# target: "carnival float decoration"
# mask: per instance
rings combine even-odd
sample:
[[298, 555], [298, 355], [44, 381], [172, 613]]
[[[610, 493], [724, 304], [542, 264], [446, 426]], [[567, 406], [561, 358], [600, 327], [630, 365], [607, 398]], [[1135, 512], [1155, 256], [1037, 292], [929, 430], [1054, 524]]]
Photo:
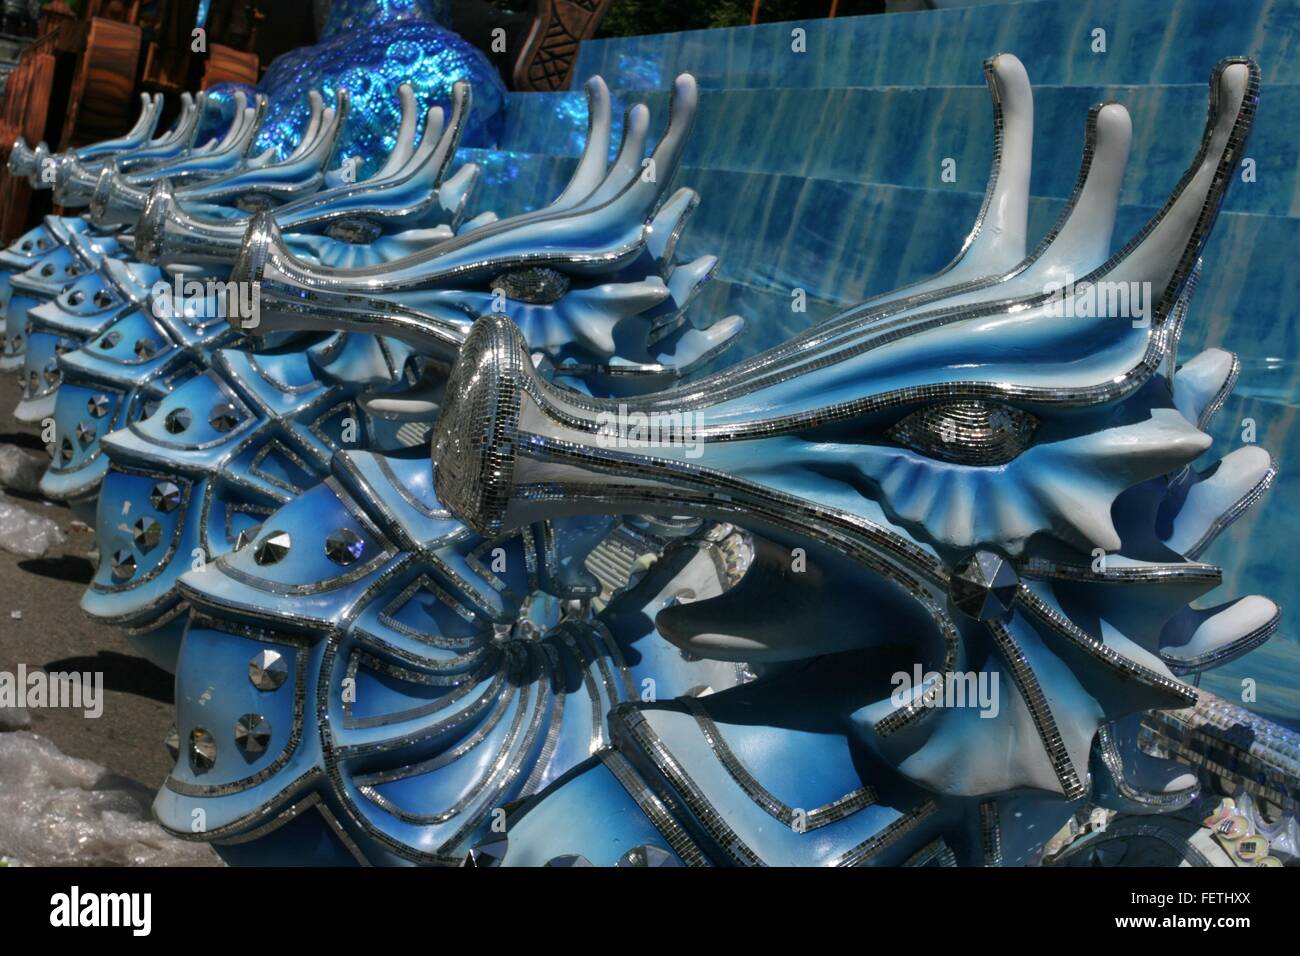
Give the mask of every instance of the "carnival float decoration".
[[[668, 124], [650, 149], [650, 110], [632, 106], [613, 152], [611, 94], [599, 77], [588, 82], [588, 139], [566, 188], [541, 209], [465, 217], [479, 170], [454, 163], [473, 110], [467, 81], [422, 115], [413, 85], [389, 95], [391, 147], [347, 154], [356, 89], [298, 89], [296, 142], [267, 144], [267, 100], [241, 98], [223, 135], [196, 146], [204, 98], [186, 99], [174, 128], [155, 138], [160, 101], [146, 96], [138, 123], [121, 139], [61, 156], [15, 143], [9, 166], [88, 214], [48, 220], [0, 254], [6, 368], [22, 364], [24, 420], [55, 420], [54, 458], [41, 489], [94, 515], [101, 562], [81, 604], [91, 616], [123, 626], [141, 653], [176, 674], [175, 764], [153, 807], [169, 832], [211, 842], [228, 862], [504, 865], [1015, 865], [1032, 861], [1085, 801], [1139, 815], [1185, 809], [1198, 793], [1187, 766], [1138, 747], [1140, 716], [1195, 703], [1194, 676], [1254, 649], [1277, 629], [1278, 607], [1255, 595], [1203, 610], [1190, 605], [1223, 577], [1199, 555], [1269, 487], [1276, 470], [1267, 452], [1247, 445], [1198, 470], [1207, 423], [1235, 385], [1239, 363], [1215, 348], [1179, 363], [1178, 342], [1206, 242], [1255, 116], [1260, 76], [1252, 60], [1227, 58], [1213, 71], [1205, 136], [1185, 175], [1151, 223], [1117, 249], [1111, 237], [1133, 127], [1119, 102], [1092, 108], [1077, 185], [1057, 223], [1032, 247], [1027, 233], [1034, 102], [1024, 66], [1006, 53], [987, 61], [996, 143], [984, 204], [956, 259], [932, 277], [858, 304], [763, 353], [725, 364], [748, 319], [691, 314], [717, 258], [678, 261], [677, 242], [701, 197], [673, 184], [699, 107], [694, 78], [676, 78]], [[944, 706], [961, 674], [982, 706]]]

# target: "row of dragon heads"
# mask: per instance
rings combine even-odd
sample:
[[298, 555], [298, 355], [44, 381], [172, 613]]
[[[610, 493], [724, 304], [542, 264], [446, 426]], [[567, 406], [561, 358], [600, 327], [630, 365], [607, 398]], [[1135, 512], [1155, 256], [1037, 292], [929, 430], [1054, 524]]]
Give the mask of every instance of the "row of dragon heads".
[[[1277, 606], [1254, 595], [1204, 610], [1189, 604], [1222, 579], [1199, 555], [1274, 479], [1272, 458], [1252, 445], [1194, 469], [1210, 443], [1203, 430], [1237, 380], [1236, 357], [1213, 348], [1179, 365], [1176, 347], [1206, 240], [1255, 114], [1259, 70], [1248, 60], [1225, 60], [1214, 71], [1205, 137], [1186, 174], [1147, 229], [1113, 252], [1111, 236], [1132, 127], [1120, 103], [1091, 110], [1078, 186], [1054, 228], [1032, 249], [1026, 235], [1033, 110], [1028, 78], [1013, 55], [985, 64], [994, 103], [995, 149], [984, 207], [953, 261], [935, 275], [864, 302], [774, 348], [727, 365], [720, 358], [745, 327], [736, 315], [703, 326], [686, 311], [718, 266], [712, 255], [679, 263], [676, 245], [699, 196], [672, 186], [699, 100], [692, 77], [677, 78], [668, 126], [648, 156], [649, 110], [631, 107], [615, 152], [607, 87], [588, 82], [589, 137], [568, 184], [550, 205], [506, 218], [464, 215], [478, 170], [452, 165], [471, 96], [465, 84], [420, 123], [408, 89], [393, 153], [364, 181], [328, 167], [348, 103], [316, 97], [300, 145], [284, 160], [250, 151], [263, 106], [241, 102], [224, 137], [194, 143], [202, 102], [186, 101], [175, 127], [155, 137], [161, 99], [149, 99], [128, 136], [57, 157], [16, 143], [9, 167], [91, 217], [51, 218], [2, 253], [7, 295], [5, 361], [25, 377], [20, 419], [55, 422], [53, 460], [41, 489], [95, 520], [101, 561], [82, 608], [126, 630], [143, 654], [177, 674], [176, 764], [154, 808], [168, 830], [216, 842], [232, 860], [263, 843], [292, 858], [267, 819], [292, 819], [313, 803], [351, 856], [368, 861], [456, 862], [490, 838], [499, 808], [539, 792], [595, 752], [642, 752], [625, 710], [648, 678], [668, 712], [684, 707], [726, 738], [728, 700], [752, 702], [769, 722], [770, 750], [786, 748], [793, 664], [850, 657], [871, 662], [848, 690], [826, 675], [819, 709], [836, 720], [912, 832], [884, 862], [925, 836], [980, 827], [1027, 791], [1057, 824], [1088, 797], [1142, 813], [1186, 807], [1197, 788], [1182, 767], [1141, 754], [1135, 743], [1141, 712], [1195, 702], [1187, 677], [1242, 656], [1277, 630]], [[997, 672], [1007, 701], [996, 716], [934, 706], [931, 685], [901, 700], [887, 680], [918, 661], [926, 672]], [[607, 583], [590, 573], [592, 548], [623, 532], [655, 555], [654, 572]], [[1106, 282], [1147, 284], [1155, 311], [1143, 321], [1066, 301]], [[576, 732], [556, 705], [570, 667], [593, 717]], [[696, 559], [738, 539], [744, 560], [702, 576]], [[628, 417], [668, 423], [662, 442], [627, 432]], [[708, 862], [761, 861], [716, 837]], [[1027, 857], [1051, 829], [1019, 838]]]

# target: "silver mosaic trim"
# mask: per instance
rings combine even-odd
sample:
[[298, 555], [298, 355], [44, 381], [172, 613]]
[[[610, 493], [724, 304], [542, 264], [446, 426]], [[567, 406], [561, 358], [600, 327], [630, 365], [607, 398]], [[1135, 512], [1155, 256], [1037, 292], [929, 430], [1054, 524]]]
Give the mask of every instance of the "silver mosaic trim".
[[689, 810], [712, 840], [735, 864], [747, 866], [766, 866], [764, 862], [727, 823], [651, 727], [643, 714], [632, 705], [622, 705], [611, 710], [608, 718], [617, 742], [625, 741], [650, 760], [686, 804]]
[[978, 809], [983, 865], [987, 867], [1002, 867], [1003, 857], [999, 809], [996, 801], [985, 801], [980, 803]]
[[994, 620], [984, 623], [997, 649], [1032, 718], [1046, 754], [1067, 800], [1075, 800], [1086, 796], [1087, 789], [1071, 759], [1050, 707], [1031, 664], [1016, 640], [1002, 622]]
[[760, 784], [729, 747], [719, 730], [698, 699], [685, 696], [679, 700], [693, 717], [715, 756], [733, 779], [753, 802], [774, 818], [797, 833], [813, 830], [839, 821], [877, 802], [877, 796], [874, 787], [865, 786], [849, 792], [830, 802], [807, 811], [796, 810], [776, 797]]
[[937, 804], [932, 800], [926, 800], [902, 815], [888, 825], [829, 864], [835, 867], [857, 867], [870, 864], [875, 858], [918, 828], [938, 811]]
[[610, 771], [681, 860], [689, 867], [710, 866], [709, 860], [636, 771], [632, 764], [615, 749], [602, 749], [597, 756]]
[[1098, 727], [1097, 736], [1098, 753], [1107, 771], [1120, 794], [1126, 799], [1142, 806], [1166, 812], [1186, 806], [1195, 799], [1200, 786], [1194, 785], [1190, 790], [1164, 793], [1142, 790], [1130, 783], [1126, 776], [1124, 762], [1110, 725], [1103, 723]]

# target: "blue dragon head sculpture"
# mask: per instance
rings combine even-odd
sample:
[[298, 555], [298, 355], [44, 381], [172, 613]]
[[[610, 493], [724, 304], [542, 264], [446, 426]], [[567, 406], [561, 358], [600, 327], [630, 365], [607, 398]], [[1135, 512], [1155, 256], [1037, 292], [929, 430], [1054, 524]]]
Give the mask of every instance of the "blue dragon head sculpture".
[[270, 216], [254, 221], [231, 277], [259, 285], [262, 323], [269, 328], [326, 328], [387, 334], [444, 359], [452, 357], [475, 317], [490, 312], [509, 315], [557, 374], [579, 377], [601, 376], [604, 390], [641, 389], [674, 379], [718, 352], [740, 332], [744, 322], [733, 316], [698, 330], [685, 322], [685, 307], [716, 268], [716, 257], [705, 256], [679, 266], [673, 260], [677, 240], [699, 198], [686, 187], [666, 195], [694, 121], [699, 95], [694, 79], [683, 74], [675, 83], [669, 126], [649, 157], [644, 157], [650, 111], [640, 103], [628, 110], [618, 155], [608, 162], [611, 123], [609, 91], [599, 77], [588, 82], [590, 129], [586, 147], [568, 186], [549, 206], [496, 222], [477, 223], [450, 241], [404, 259], [367, 268], [327, 270], [293, 255]]
[[[449, 382], [425, 403], [398, 398], [435, 425], [432, 470], [420, 454], [337, 453], [327, 481], [267, 517], [236, 549], [180, 581], [193, 615], [178, 662], [177, 762], [154, 807], [166, 827], [193, 838], [193, 818], [230, 860], [284, 860], [306, 842], [319, 862], [490, 862], [920, 862], [945, 852], [972, 863], [1026, 859], [1087, 793], [1148, 812], [1190, 800], [1187, 774], [1135, 751], [1126, 716], [1194, 699], [1179, 677], [1245, 652], [1276, 627], [1277, 608], [1259, 597], [1204, 611], [1186, 605], [1219, 577], [1193, 558], [1272, 478], [1269, 456], [1244, 448], [1200, 473], [1187, 466], [1209, 446], [1200, 429], [1234, 382], [1235, 362], [1215, 349], [1177, 368], [1174, 353], [1200, 252], [1254, 114], [1257, 72], [1243, 60], [1216, 69], [1206, 139], [1190, 171], [1151, 226], [1114, 256], [1109, 243], [1131, 126], [1118, 103], [1093, 109], [1079, 185], [1067, 212], [1033, 253], [1024, 252], [1032, 105], [1023, 67], [1006, 55], [988, 64], [999, 144], [984, 209], [954, 264], [932, 278], [873, 300], [723, 373], [638, 398], [572, 387], [529, 337], [531, 313], [484, 315], [464, 338]], [[314, 309], [336, 330], [385, 329], [437, 356], [459, 337], [432, 254], [366, 302], [364, 279], [349, 277], [343, 290], [291, 261], [268, 228], [251, 233], [239, 269], [272, 284], [267, 325], [307, 324]], [[644, 581], [595, 617], [582, 609], [605, 522], [623, 514], [660, 515], [661, 527], [745, 527], [743, 560], [710, 574], [686, 561], [709, 532], [689, 531]], [[485, 246], [580, 277], [591, 260], [565, 256], [565, 229], [591, 208], [517, 216], [535, 245], [529, 253], [484, 227]], [[944, 674], [997, 674], [995, 712], [933, 707]], [[1086, 298], [1106, 282], [1149, 283], [1150, 298], [1121, 302]], [[607, 229], [607, 260], [639, 261], [636, 232]], [[890, 675], [917, 667], [928, 676], [901, 696]], [[631, 704], [648, 678], [670, 702]], [[472, 233], [448, 245], [453, 266], [465, 260]], [[584, 358], [609, 358], [589, 334]], [[495, 824], [510, 807], [508, 841]]]
[[[980, 219], [952, 267], [932, 279], [860, 306], [723, 372], [658, 393], [620, 400], [586, 397], [539, 377], [518, 326], [491, 315], [478, 320], [461, 350], [432, 440], [436, 493], [442, 505], [483, 536], [578, 515], [636, 513], [687, 515], [737, 523], [756, 535], [755, 560], [738, 586], [716, 598], [664, 609], [655, 620], [661, 634], [694, 657], [770, 664], [764, 679], [699, 700], [622, 705], [609, 716], [616, 749], [509, 821], [509, 840], [485, 847], [484, 856], [531, 864], [573, 855], [609, 864], [647, 829], [660, 858], [689, 863], [901, 863], [936, 845], [965, 863], [1026, 861], [1087, 796], [1143, 813], [1185, 805], [1195, 794], [1195, 778], [1182, 765], [1145, 756], [1133, 744], [1134, 715], [1194, 703], [1197, 691], [1179, 679], [1246, 653], [1277, 628], [1278, 608], [1260, 596], [1202, 609], [1188, 603], [1219, 584], [1222, 572], [1197, 560], [1213, 537], [1266, 489], [1275, 471], [1266, 451], [1244, 446], [1198, 471], [1191, 465], [1211, 447], [1203, 427], [1236, 381], [1237, 361], [1214, 348], [1178, 365], [1177, 344], [1204, 247], [1255, 116], [1259, 72], [1252, 60], [1226, 59], [1213, 72], [1208, 120], [1200, 150], [1163, 209], [1121, 250], [1107, 254], [1131, 125], [1118, 104], [1093, 109], [1081, 177], [1069, 208], [1037, 250], [1022, 259], [1030, 110], [1028, 79], [1012, 57], [990, 63], [999, 127], [999, 158]], [[953, 705], [954, 676], [993, 691], [985, 707]], [[580, 799], [587, 826], [556, 827], [557, 813], [573, 819]], [[637, 832], [614, 809], [639, 809]]]
[[[479, 168], [470, 162], [448, 175], [472, 104], [471, 86], [462, 82], [453, 87], [450, 113], [445, 122], [442, 107], [428, 109], [421, 132], [417, 127], [417, 100], [410, 85], [399, 87], [402, 121], [388, 160], [372, 175], [360, 181], [330, 183], [328, 188], [274, 206], [272, 214], [288, 248], [306, 260], [338, 269], [394, 261], [450, 236], [462, 223], [465, 207], [479, 180]], [[153, 186], [136, 226], [136, 253], [142, 261], [167, 266], [229, 265], [235, 261], [256, 206], [244, 202], [235, 207], [217, 205], [211, 195], [212, 183], [198, 188], [210, 194], [199, 197], [195, 191], [173, 191], [165, 181]], [[268, 196], [268, 190], [260, 185], [255, 189], [259, 200]]]
[[[634, 107], [618, 160], [609, 164], [609, 97], [603, 82], [593, 82], [593, 141], [561, 198], [545, 210], [496, 221], [481, 217], [420, 254], [360, 269], [332, 269], [296, 254], [274, 211], [254, 217], [230, 280], [245, 289], [261, 281], [257, 321], [231, 316], [239, 334], [300, 337], [290, 346], [249, 352], [224, 347], [212, 353], [212, 368], [170, 389], [147, 419], [128, 418], [124, 428], [100, 440], [111, 463], [100, 494], [97, 531], [106, 557], [81, 604], [90, 615], [126, 625], [149, 656], [168, 667], [174, 662], [185, 606], [175, 580], [198, 560], [207, 565], [248, 537], [267, 515], [326, 478], [332, 454], [345, 447], [398, 448], [422, 439], [438, 406], [448, 364], [478, 305], [498, 298], [503, 311], [535, 334], [534, 348], [561, 374], [620, 382], [674, 371], [641, 363], [652, 331], [666, 355], [695, 361], [716, 350], [741, 327], [738, 319], [699, 332], [685, 324], [683, 309], [716, 264], [712, 256], [681, 267], [671, 263], [672, 244], [695, 201], [693, 193], [681, 190], [659, 208], [695, 111], [695, 84], [682, 80], [668, 131], [657, 148], [658, 176], [642, 178], [648, 111]], [[608, 364], [596, 369], [564, 363], [568, 343], [557, 342], [556, 326], [636, 324], [641, 340], [627, 369]], [[272, 290], [266, 271], [274, 266], [352, 289], [360, 281], [368, 291], [364, 299], [349, 291], [332, 297], [347, 308], [333, 310], [323, 296], [302, 316], [301, 297]], [[541, 267], [515, 268], [540, 227], [560, 231], [567, 245], [546, 262], [574, 269], [582, 281], [545, 279], [540, 290], [529, 285]], [[599, 354], [606, 363], [623, 357], [621, 337], [608, 333]], [[441, 136], [411, 159], [442, 166]], [[606, 250], [614, 236], [628, 236], [628, 249], [612, 257]], [[85, 421], [81, 394], [68, 407], [78, 423]], [[415, 276], [416, 300], [406, 297], [403, 276]], [[504, 276], [501, 296], [492, 291], [491, 278]], [[124, 333], [112, 348], [130, 348]], [[85, 352], [99, 359], [93, 339]]]
[[[103, 258], [94, 275], [77, 281], [86, 288], [67, 288], [60, 297], [32, 311], [27, 362], [36, 373], [18, 417], [39, 421], [54, 412], [56, 452], [42, 483], [43, 493], [93, 515], [100, 482], [109, 466], [98, 439], [147, 415], [160, 398], [209, 367], [213, 350], [248, 343], [234, 318], [241, 301], [224, 281], [252, 213], [243, 207], [250, 196], [277, 201], [310, 186], [318, 191], [275, 207], [276, 220], [293, 229], [285, 239], [300, 256], [336, 266], [398, 258], [406, 251], [450, 236], [479, 172], [472, 163], [446, 178], [469, 101], [469, 87], [463, 84], [456, 91], [451, 119], [444, 130], [440, 107], [429, 111], [416, 149], [416, 103], [408, 87], [400, 90], [405, 119], [389, 162], [373, 178], [326, 188], [322, 170], [347, 100], [335, 110], [325, 109], [320, 95], [313, 95], [313, 118], [290, 159], [174, 191], [165, 180], [153, 185], [134, 233], [134, 264]], [[262, 346], [283, 345], [298, 332], [262, 337]], [[363, 235], [355, 228], [364, 215], [371, 230]], [[86, 243], [72, 236], [64, 243], [75, 250]], [[155, 261], [177, 274], [169, 276], [150, 264]]]

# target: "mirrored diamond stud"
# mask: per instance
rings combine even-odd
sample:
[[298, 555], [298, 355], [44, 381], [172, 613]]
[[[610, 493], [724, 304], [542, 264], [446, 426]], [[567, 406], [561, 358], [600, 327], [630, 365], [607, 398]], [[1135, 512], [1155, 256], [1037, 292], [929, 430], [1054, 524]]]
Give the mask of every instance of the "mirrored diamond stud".
[[1009, 560], [993, 552], [981, 550], [974, 553], [955, 568], [949, 580], [949, 595], [955, 607], [964, 614], [977, 620], [986, 621], [1003, 617], [1011, 610], [1019, 584], [1018, 574]]
[[167, 414], [164, 420], [164, 427], [170, 434], [178, 434], [187, 430], [192, 422], [192, 413], [185, 407], [174, 409]]
[[354, 531], [348, 528], [341, 528], [332, 532], [326, 539], [324, 546], [325, 553], [330, 560], [342, 566], [351, 565], [361, 557], [365, 547], [363, 539]]
[[652, 845], [639, 845], [627, 851], [616, 863], [616, 867], [672, 867], [681, 865], [675, 856], [662, 848]]
[[138, 547], [143, 551], [148, 551], [159, 543], [161, 536], [161, 524], [152, 517], [142, 517], [135, 522], [132, 529], [132, 536]]
[[572, 867], [590, 867], [594, 865], [585, 857], [579, 854], [565, 854], [550, 859], [543, 865], [546, 867], [567, 868]]
[[290, 533], [283, 531], [272, 531], [257, 544], [254, 553], [254, 559], [257, 564], [263, 566], [277, 563], [287, 555], [292, 545]]
[[107, 413], [111, 404], [109, 397], [106, 394], [100, 393], [93, 396], [87, 400], [87, 409], [91, 416], [98, 418], [104, 417]]
[[113, 553], [111, 561], [111, 572], [113, 578], [120, 581], [130, 578], [136, 571], [136, 557], [129, 551], [121, 548]]
[[235, 738], [237, 745], [247, 754], [261, 754], [265, 752], [270, 741], [271, 735], [271, 725], [263, 716], [249, 712], [238, 718], [235, 724]]
[[215, 764], [217, 753], [216, 743], [212, 735], [206, 730], [197, 726], [191, 733], [190, 737], [188, 754], [191, 767], [195, 773], [202, 773], [212, 768]]
[[75, 454], [75, 450], [70, 439], [65, 437], [60, 441], [59, 456], [62, 462], [67, 463], [71, 461]]
[[149, 496], [152, 507], [159, 512], [168, 513], [172, 511], [179, 505], [181, 497], [181, 490], [176, 484], [170, 481], [161, 481], [154, 485]]
[[114, 297], [106, 290], [101, 289], [94, 294], [93, 299], [94, 305], [99, 309], [106, 309], [114, 303]]
[[213, 429], [219, 432], [227, 432], [233, 429], [238, 423], [239, 418], [234, 406], [228, 403], [220, 403], [212, 407], [209, 416], [209, 423]]
[[103, 335], [99, 341], [98, 346], [101, 350], [110, 350], [116, 346], [120, 341], [120, 332], [114, 330], [110, 330]]
[[180, 740], [178, 731], [175, 725], [173, 725], [164, 739], [164, 742], [173, 761], [179, 759]]
[[139, 338], [134, 345], [134, 353], [139, 359], [144, 360], [153, 356], [157, 350], [157, 343], [150, 339], [146, 338]]
[[255, 539], [262, 529], [261, 523], [240, 530], [236, 537], [234, 545], [234, 550], [238, 551], [244, 547], [251, 541]]
[[461, 864], [465, 867], [492, 867], [499, 866], [508, 849], [508, 837], [504, 834], [489, 837], [469, 851]]
[[264, 649], [253, 656], [248, 665], [249, 681], [260, 690], [273, 691], [282, 686], [288, 675], [287, 663], [279, 651]]
[[94, 441], [97, 435], [97, 430], [95, 426], [87, 421], [82, 421], [77, 424], [75, 431], [78, 441], [83, 445], [87, 445]]

